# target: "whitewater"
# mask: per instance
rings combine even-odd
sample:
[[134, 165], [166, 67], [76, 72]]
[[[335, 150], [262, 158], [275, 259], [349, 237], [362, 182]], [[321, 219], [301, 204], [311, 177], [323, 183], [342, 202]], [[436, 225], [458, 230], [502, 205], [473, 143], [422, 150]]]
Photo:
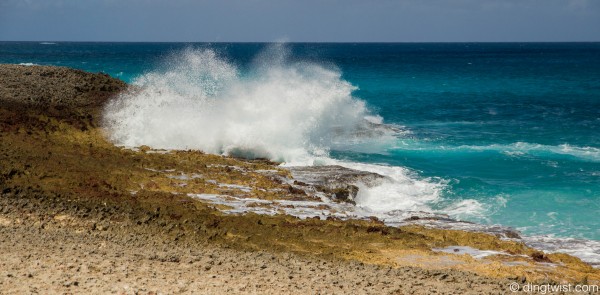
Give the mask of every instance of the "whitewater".
[[125, 94], [108, 106], [105, 118], [113, 140], [121, 145], [130, 146], [149, 145], [156, 148], [175, 149], [198, 149], [211, 153], [254, 158], [266, 158], [276, 161], [290, 162], [303, 160], [314, 155], [325, 155], [332, 141], [358, 128], [368, 111], [363, 101], [353, 98], [351, 94], [355, 87], [340, 78], [339, 72], [312, 64], [285, 65], [283, 49], [271, 49], [272, 54], [264, 54], [250, 77], [241, 77], [235, 66], [222, 59], [212, 50], [188, 50], [167, 60], [166, 71], [148, 73], [135, 80], [133, 84], [140, 87], [140, 92]]

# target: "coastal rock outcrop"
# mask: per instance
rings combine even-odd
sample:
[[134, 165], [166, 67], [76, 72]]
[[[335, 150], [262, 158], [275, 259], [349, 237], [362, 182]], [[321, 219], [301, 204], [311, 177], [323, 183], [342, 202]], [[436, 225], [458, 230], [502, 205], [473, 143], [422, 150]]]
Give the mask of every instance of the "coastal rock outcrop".
[[335, 201], [355, 204], [355, 199], [359, 189], [358, 185], [373, 186], [379, 184], [386, 179], [386, 177], [376, 173], [365, 171], [361, 171], [348, 168], [337, 165], [329, 165], [327, 166], [301, 166], [287, 167], [296, 181], [296, 184], [305, 184], [313, 186], [318, 190], [330, 196]]
[[0, 99], [3, 104], [9, 103], [26, 105], [30, 107], [56, 107], [60, 108], [73, 107], [85, 107], [100, 106], [104, 104], [108, 98], [127, 87], [126, 83], [103, 73], [90, 73], [71, 68], [50, 66], [29, 66], [6, 64], [0, 66]]
[[0, 130], [7, 131], [25, 128], [29, 130], [36, 129], [50, 131], [46, 128], [50, 119], [54, 119], [83, 131], [101, 125], [101, 109], [109, 99], [129, 87], [125, 82], [102, 73], [90, 73], [79, 70], [64, 67], [44, 66], [30, 66], [6, 64], [0, 64]]

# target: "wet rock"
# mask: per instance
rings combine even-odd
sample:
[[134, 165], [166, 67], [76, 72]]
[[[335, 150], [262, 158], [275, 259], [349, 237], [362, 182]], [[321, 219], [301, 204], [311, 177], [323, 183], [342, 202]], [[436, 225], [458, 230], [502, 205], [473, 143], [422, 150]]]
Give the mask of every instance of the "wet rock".
[[[332, 194], [333, 201], [334, 200], [340, 202], [344, 202], [348, 203], [355, 204], [354, 200], [356, 196], [358, 193], [359, 188], [355, 185], [350, 184], [346, 186], [347, 187], [332, 189], [334, 190], [329, 190]], [[327, 189], [324, 190], [327, 191]]]
[[517, 231], [509, 229], [508, 229], [503, 232], [503, 233], [507, 238], [516, 239], [521, 239], [521, 237]]
[[309, 185], [315, 187], [318, 191], [322, 191], [335, 201], [354, 204], [357, 193], [358, 195], [359, 185], [363, 185], [369, 187], [377, 185], [384, 181], [386, 177], [376, 173], [351, 169], [336, 165], [331, 165], [327, 166], [288, 167], [287, 168], [291, 173], [297, 184], [302, 186]]

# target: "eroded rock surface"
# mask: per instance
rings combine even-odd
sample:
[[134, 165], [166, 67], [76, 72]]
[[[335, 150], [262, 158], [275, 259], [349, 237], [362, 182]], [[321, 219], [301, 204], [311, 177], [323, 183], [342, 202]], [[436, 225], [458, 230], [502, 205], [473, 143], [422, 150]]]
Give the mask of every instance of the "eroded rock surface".
[[374, 186], [384, 181], [386, 177], [376, 173], [356, 170], [336, 165], [331, 165], [327, 166], [307, 166], [287, 167], [298, 185], [306, 184], [314, 186], [319, 190], [331, 196], [334, 200], [342, 202], [355, 203], [354, 201], [359, 189], [358, 185]]
[[55, 107], [76, 107], [101, 106], [110, 96], [128, 87], [125, 83], [106, 74], [95, 74], [65, 67], [43, 66], [29, 66], [4, 64], [0, 66], [0, 96], [3, 103], [18, 103], [30, 106]]

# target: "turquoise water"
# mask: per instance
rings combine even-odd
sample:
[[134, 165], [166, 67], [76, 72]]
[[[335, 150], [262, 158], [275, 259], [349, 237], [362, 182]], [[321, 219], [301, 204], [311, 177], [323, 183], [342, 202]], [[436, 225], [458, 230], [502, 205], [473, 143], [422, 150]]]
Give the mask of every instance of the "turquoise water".
[[[405, 167], [413, 171], [415, 178], [445, 183], [440, 199], [429, 205], [434, 209], [444, 210], [460, 200], [475, 200], [481, 208], [477, 215], [460, 209], [453, 216], [470, 221], [514, 227], [530, 235], [546, 235], [600, 240], [600, 116], [600, 43], [482, 43], [414, 44], [287, 44], [291, 61], [308, 61], [338, 70], [344, 80], [357, 87], [352, 96], [365, 102], [371, 112], [382, 117], [385, 124], [393, 125], [403, 130], [392, 139], [368, 147], [363, 144], [333, 145], [329, 151], [331, 157], [342, 160]], [[100, 43], [64, 43], [52, 44], [0, 42], [0, 63], [27, 63], [68, 66], [95, 72], [101, 71], [129, 82], [142, 75], [164, 66], [164, 62], [185, 48], [211, 48], [244, 73], [251, 73], [257, 56], [264, 50], [266, 44]]]

